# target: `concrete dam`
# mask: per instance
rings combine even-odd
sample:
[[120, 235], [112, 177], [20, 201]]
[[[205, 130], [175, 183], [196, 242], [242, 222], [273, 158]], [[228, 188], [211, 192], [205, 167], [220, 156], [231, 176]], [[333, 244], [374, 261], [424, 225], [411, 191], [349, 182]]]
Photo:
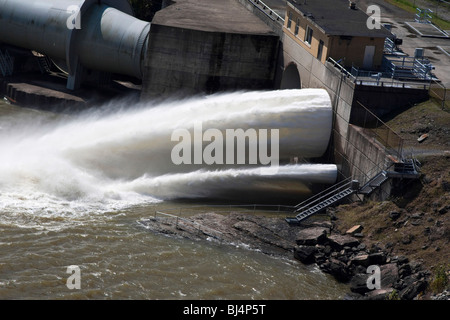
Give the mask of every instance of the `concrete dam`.
[[96, 72], [125, 75], [143, 80], [142, 98], [176, 93], [193, 94], [201, 92], [209, 93], [226, 90], [249, 89], [272, 89], [275, 70], [273, 62], [278, 55], [279, 39], [268, 27], [234, 0], [216, 2], [183, 0], [171, 5], [157, 13], [151, 24], [132, 17], [133, 12], [127, 0], [77, 1], [73, 0], [57, 1], [0, 0], [0, 43], [36, 51], [47, 56], [68, 74], [67, 89], [79, 89], [88, 73]]
[[[103, 79], [120, 76], [140, 82], [139, 96], [142, 103], [159, 98], [176, 98], [215, 93], [247, 90], [299, 89], [304, 86], [325, 93], [327, 103], [330, 107], [329, 124], [322, 128], [328, 137], [319, 144], [321, 152], [306, 156], [294, 150], [279, 160], [284, 163], [313, 158], [320, 162], [336, 163], [342, 177], [351, 177], [367, 184], [373, 176], [389, 167], [392, 161], [401, 161], [401, 151], [396, 144], [394, 157], [389, 149], [394, 149], [379, 144], [358, 127], [360, 118], [368, 111], [357, 100], [373, 101], [376, 109], [386, 113], [396, 104], [396, 99], [378, 109], [379, 97], [397, 97], [404, 93], [409, 98], [412, 91], [421, 99], [424, 92], [413, 89], [378, 87], [370, 87], [355, 84], [343, 73], [328, 62], [322, 63], [283, 34], [283, 18], [262, 14], [252, 1], [234, 0], [213, 1], [205, 0], [180, 0], [170, 3], [163, 0], [161, 10], [157, 11], [151, 23], [134, 18], [132, 9], [126, 0], [45, 1], [9, 0], [0, 0], [0, 54], [3, 70], [18, 70], [22, 67], [20, 59], [5, 59], [5, 51], [32, 50], [51, 59], [52, 63], [67, 75], [65, 89], [57, 89], [59, 95], [62, 91], [67, 96], [73, 96], [88, 83], [98, 83], [101, 87]], [[20, 103], [19, 97], [33, 95], [10, 84], [5, 76], [0, 87], [12, 100]], [[313, 142], [315, 136], [312, 132], [306, 136]], [[309, 125], [320, 124], [316, 118]], [[223, 108], [212, 105], [220, 113]], [[287, 124], [292, 130], [293, 124]], [[327, 183], [334, 183], [331, 178]]]
[[[75, 92], [81, 88], [89, 73], [95, 72], [124, 75], [142, 80], [141, 107], [144, 111], [121, 114], [120, 118], [110, 117], [92, 123], [88, 121], [81, 127], [77, 122], [48, 130], [34, 137], [39, 140], [62, 134], [75, 137], [67, 142], [38, 143], [39, 148], [13, 148], [21, 158], [24, 152], [34, 150], [32, 158], [51, 157], [44, 161], [67, 162], [61, 170], [70, 170], [69, 176], [77, 177], [81, 170], [88, 170], [93, 176], [85, 178], [101, 190], [106, 186], [115, 185], [114, 189], [146, 195], [159, 199], [217, 197], [235, 197], [244, 191], [248, 197], [283, 193], [295, 199], [308, 195], [311, 184], [333, 184], [337, 178], [337, 167], [333, 164], [304, 164], [305, 159], [321, 157], [327, 150], [331, 134], [332, 114], [331, 101], [326, 91], [318, 89], [281, 91], [273, 91], [276, 68], [274, 63], [279, 53], [279, 37], [265, 24], [235, 1], [222, 1], [206, 7], [207, 1], [180, 1], [158, 12], [151, 23], [134, 18], [127, 1], [84, 1], [77, 7], [77, 1], [0, 1], [0, 12], [0, 41], [8, 45], [36, 51], [47, 56], [61, 69], [67, 72], [67, 89]], [[207, 134], [214, 133], [214, 143], [202, 136], [200, 159], [194, 142], [194, 150], [181, 149], [180, 161], [172, 159], [177, 146], [171, 133], [184, 129], [195, 139], [199, 132]], [[186, 101], [176, 101], [159, 105], [146, 105], [153, 97], [187, 96], [216, 93], [228, 91], [236, 92]], [[243, 143], [232, 141], [231, 150], [225, 133], [233, 129], [242, 130]], [[84, 183], [77, 179], [79, 186], [69, 184], [68, 188], [83, 188], [76, 193], [85, 194]], [[49, 172], [46, 166], [38, 169], [34, 163], [23, 165], [41, 172]], [[28, 145], [28, 139], [12, 142], [2, 141], [6, 144]], [[224, 138], [222, 145], [218, 146], [219, 136]], [[272, 139], [265, 143], [260, 141], [263, 137]], [[130, 136], [128, 127], [133, 128], [134, 136]], [[91, 145], [84, 140], [96, 142]], [[146, 129], [147, 123], [153, 124]]]

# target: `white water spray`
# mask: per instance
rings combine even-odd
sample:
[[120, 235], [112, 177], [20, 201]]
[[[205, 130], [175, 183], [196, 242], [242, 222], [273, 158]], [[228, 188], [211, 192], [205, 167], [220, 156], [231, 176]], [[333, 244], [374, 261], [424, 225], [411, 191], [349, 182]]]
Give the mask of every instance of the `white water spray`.
[[[56, 210], [82, 208], [102, 210], [169, 199], [186, 198], [218, 197], [231, 191], [239, 193], [276, 193], [293, 191], [285, 188], [301, 189], [304, 193], [306, 183], [334, 183], [337, 174], [335, 165], [306, 164], [288, 165], [289, 160], [294, 157], [303, 158], [320, 157], [326, 150], [331, 132], [331, 103], [326, 91], [318, 89], [303, 89], [263, 92], [242, 92], [216, 95], [180, 101], [167, 102], [156, 106], [146, 105], [110, 114], [84, 116], [69, 120], [37, 125], [25, 120], [21, 121], [16, 120], [13, 128], [1, 123], [0, 138], [0, 211], [18, 209], [24, 210], [45, 209], [53, 206]], [[176, 165], [171, 160], [171, 151], [177, 143], [170, 140], [174, 130], [184, 128], [191, 130], [200, 120], [204, 129], [213, 128], [223, 131], [227, 129], [279, 129], [279, 163], [284, 163], [275, 175], [264, 175], [258, 166], [233, 165], [211, 166], [204, 164]]]

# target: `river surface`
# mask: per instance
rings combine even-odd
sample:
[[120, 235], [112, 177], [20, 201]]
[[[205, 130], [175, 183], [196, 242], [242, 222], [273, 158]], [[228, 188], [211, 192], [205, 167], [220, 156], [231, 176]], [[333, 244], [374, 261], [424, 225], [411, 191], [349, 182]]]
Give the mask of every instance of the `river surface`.
[[[321, 272], [316, 266], [306, 266], [291, 258], [274, 257], [246, 248], [245, 244], [231, 245], [208, 241], [196, 241], [156, 234], [144, 228], [138, 221], [152, 216], [154, 211], [176, 206], [182, 208], [193, 204], [174, 203], [169, 199], [158, 199], [130, 192], [143, 189], [141, 185], [113, 184], [120, 191], [109, 193], [102, 189], [115, 173], [100, 183], [98, 177], [84, 176], [55, 157], [40, 159], [34, 149], [45, 150], [48, 157], [48, 142], [57, 144], [50, 134], [41, 135], [47, 144], [42, 146], [27, 142], [27, 136], [36, 134], [36, 128], [25, 127], [21, 132], [17, 128], [33, 119], [40, 125], [44, 126], [53, 121], [54, 115], [0, 103], [0, 156], [4, 159], [0, 169], [0, 290], [0, 299], [259, 299], [342, 299], [348, 291], [348, 286], [338, 283], [330, 276]], [[28, 152], [20, 151], [20, 157], [11, 157], [20, 144]], [[97, 163], [85, 158], [75, 158], [78, 164]], [[61, 135], [60, 140], [73, 140], [72, 136]], [[84, 184], [79, 181], [92, 181], [93, 185]], [[96, 160], [101, 161], [101, 154], [96, 153]], [[79, 269], [79, 273], [73, 273], [74, 267]], [[80, 288], [73, 287], [74, 283], [80, 284]], [[97, 194], [102, 190], [102, 198]]]

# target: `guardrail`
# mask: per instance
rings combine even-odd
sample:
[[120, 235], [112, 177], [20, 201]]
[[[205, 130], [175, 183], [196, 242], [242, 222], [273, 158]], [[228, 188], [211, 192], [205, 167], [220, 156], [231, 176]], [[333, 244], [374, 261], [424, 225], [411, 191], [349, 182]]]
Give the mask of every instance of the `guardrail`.
[[208, 204], [206, 205], [199, 205], [187, 206], [168, 208], [163, 209], [164, 212], [179, 216], [185, 215], [184, 216], [208, 212], [212, 212], [213, 209], [215, 213], [254, 213], [258, 212], [271, 213], [280, 213], [292, 211], [296, 206], [283, 205], [279, 204], [245, 204], [223, 205]]
[[161, 210], [155, 209], [154, 215], [154, 219], [160, 222], [163, 221], [160, 216], [167, 218], [164, 222], [168, 222], [171, 219], [176, 228], [184, 227], [187, 232], [186, 228], [192, 228], [192, 231], [201, 234], [207, 235], [221, 241], [223, 240], [223, 233], [215, 229], [188, 218], [188, 216], [191, 216], [195, 214], [208, 213], [213, 212], [219, 214], [244, 213], [248, 214], [257, 212], [270, 213], [275, 213], [279, 214], [285, 212], [293, 213], [295, 206], [282, 205], [278, 204], [274, 205], [270, 204], [242, 204], [240, 205], [202, 205], [186, 206], [170, 208], [165, 208]]
[[333, 58], [329, 57], [328, 57], [327, 61], [329, 62], [343, 74], [349, 78], [353, 80], [354, 83], [356, 81], [356, 77], [352, 75], [349, 71], [345, 70], [347, 69], [339, 63], [341, 61], [335, 61]]
[[[353, 66], [349, 71], [337, 61], [330, 57], [326, 60], [330, 63], [355, 85], [369, 85], [385, 87], [412, 88], [419, 88], [428, 89], [429, 83], [432, 79], [430, 73], [432, 66], [428, 66], [416, 59], [416, 61], [404, 58], [396, 59], [397, 65], [390, 65], [389, 62], [384, 62], [384, 71], [373, 71], [359, 70]], [[399, 80], [398, 78], [402, 78], [404, 80]], [[421, 80], [423, 82], [418, 82], [417, 80]]]
[[447, 92], [448, 90], [443, 84], [433, 80], [430, 84], [429, 91], [429, 95], [440, 102], [443, 110], [450, 110], [450, 94]]
[[[280, 21], [283, 25], [285, 21], [284, 17], [282, 17], [279, 15], [272, 9], [266, 4], [262, 1], [258, 0], [247, 0], [251, 3], [256, 7], [266, 14], [268, 17], [275, 21]], [[267, 14], [266, 10], [266, 8], [269, 12]]]
[[295, 206], [295, 211], [298, 212], [302, 211], [317, 204], [324, 199], [325, 199], [351, 186], [353, 181], [351, 177], [349, 177], [328, 188], [319, 193], [300, 203]]

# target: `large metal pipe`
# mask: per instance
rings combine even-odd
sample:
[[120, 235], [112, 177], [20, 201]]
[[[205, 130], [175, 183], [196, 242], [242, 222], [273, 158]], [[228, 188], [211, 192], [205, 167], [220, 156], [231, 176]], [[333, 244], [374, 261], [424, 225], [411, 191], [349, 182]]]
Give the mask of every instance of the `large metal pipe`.
[[4, 0], [0, 0], [0, 42], [40, 52], [54, 59], [65, 61], [69, 75], [68, 87], [72, 89], [77, 86], [75, 78], [80, 76], [82, 68], [133, 76], [142, 79], [142, 65], [146, 52], [150, 23], [135, 18], [132, 14], [132, 10], [127, 0]]

